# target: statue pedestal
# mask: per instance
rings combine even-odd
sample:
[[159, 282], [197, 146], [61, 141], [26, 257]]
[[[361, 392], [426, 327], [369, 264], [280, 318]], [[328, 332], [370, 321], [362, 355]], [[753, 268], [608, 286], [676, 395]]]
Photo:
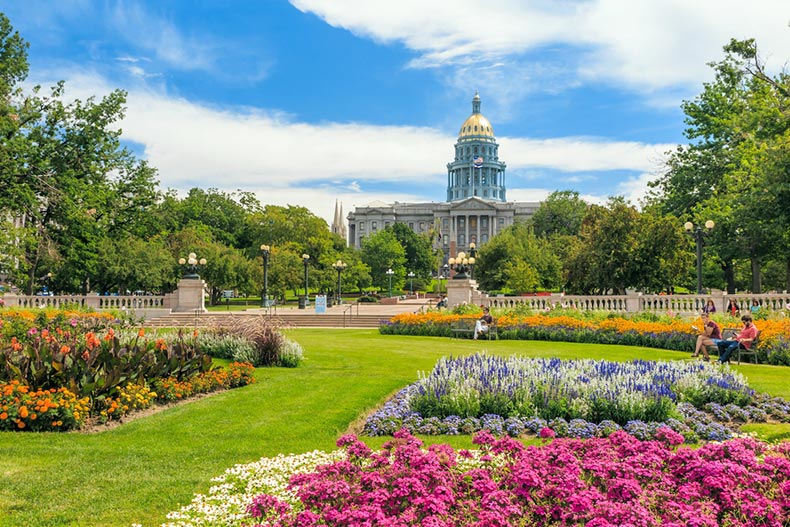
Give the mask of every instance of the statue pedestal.
[[463, 279], [451, 279], [447, 281], [447, 307], [451, 308], [457, 305], [464, 304], [470, 304], [475, 303], [479, 294], [477, 290], [477, 283], [474, 279], [465, 278]]
[[172, 312], [178, 312], [203, 313], [207, 312], [204, 294], [205, 282], [199, 278], [183, 278], [179, 281], [175, 299], [176, 306], [172, 308]]

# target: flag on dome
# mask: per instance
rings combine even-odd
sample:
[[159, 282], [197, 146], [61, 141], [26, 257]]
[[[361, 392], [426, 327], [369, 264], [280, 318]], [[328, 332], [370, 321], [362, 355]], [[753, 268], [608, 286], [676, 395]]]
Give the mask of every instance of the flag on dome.
[[484, 161], [482, 156], [478, 155], [474, 157], [473, 162], [475, 168], [481, 168], [483, 164]]

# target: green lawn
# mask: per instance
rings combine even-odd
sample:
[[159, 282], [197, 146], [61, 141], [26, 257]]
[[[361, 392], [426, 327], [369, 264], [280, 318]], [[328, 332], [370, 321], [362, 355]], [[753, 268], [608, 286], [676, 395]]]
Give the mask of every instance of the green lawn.
[[[166, 513], [190, 501], [194, 493], [208, 491], [210, 479], [237, 463], [245, 463], [279, 453], [299, 453], [315, 449], [333, 449], [336, 438], [358, 419], [396, 390], [417, 379], [417, 371], [429, 371], [438, 357], [486, 350], [493, 353], [569, 358], [644, 359], [688, 359], [687, 353], [629, 347], [529, 341], [478, 342], [445, 338], [381, 336], [374, 330], [297, 329], [288, 333], [304, 346], [306, 359], [298, 369], [258, 369], [256, 384], [185, 404], [101, 433], [0, 433], [0, 527], [87, 526], [128, 526], [135, 521], [149, 527], [164, 522]], [[756, 389], [789, 398], [788, 368], [745, 365], [739, 367]], [[451, 438], [454, 446], [469, 446], [469, 438]], [[379, 446], [384, 439], [370, 439], [371, 446]]]

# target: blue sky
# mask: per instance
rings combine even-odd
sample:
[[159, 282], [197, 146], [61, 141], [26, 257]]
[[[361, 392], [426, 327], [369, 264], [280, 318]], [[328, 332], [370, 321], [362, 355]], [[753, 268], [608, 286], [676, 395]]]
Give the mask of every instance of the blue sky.
[[790, 57], [790, 4], [785, 0], [592, 0], [588, 1], [464, 0], [428, 1], [318, 0], [205, 1], [169, 0], [0, 0], [0, 8], [30, 44], [31, 85], [67, 80], [68, 96], [83, 98], [121, 88], [128, 92], [128, 110], [122, 126], [126, 143], [158, 169], [161, 186], [183, 192], [194, 186], [254, 192], [263, 203], [304, 205], [330, 220], [336, 198], [342, 201], [345, 210], [374, 201], [442, 201], [446, 195], [446, 170], [460, 125], [471, 112], [471, 98], [479, 89], [483, 114], [492, 122], [507, 169], [508, 199], [522, 201], [540, 200], [553, 190], [574, 189], [591, 202], [622, 194], [636, 203], [662, 168], [663, 153], [685, 139], [681, 100], [695, 97], [712, 75], [707, 63], [722, 59], [722, 46], [731, 38], [756, 38], [770, 71], [779, 71]]

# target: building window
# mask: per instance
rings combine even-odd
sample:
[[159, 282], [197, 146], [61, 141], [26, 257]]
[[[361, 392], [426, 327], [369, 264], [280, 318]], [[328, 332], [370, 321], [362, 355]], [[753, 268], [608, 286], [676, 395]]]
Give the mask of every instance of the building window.
[[458, 245], [462, 247], [465, 246], [465, 234], [460, 234], [458, 235], [458, 239], [457, 241]]
[[505, 222], [505, 218], [501, 217], [502, 218], [498, 218], [499, 227], [501, 230], [504, 226]]
[[444, 230], [448, 230], [449, 228], [449, 218], [444, 218], [443, 221], [443, 228]]
[[414, 231], [414, 224], [413, 222], [409, 222], [408, 225], [410, 230]]
[[465, 218], [463, 217], [458, 217], [457, 222], [459, 230], [465, 228]]
[[378, 230], [377, 229], [377, 221], [373, 221], [371, 222], [372, 224], [371, 229], [374, 231]]
[[484, 190], [483, 197], [488, 197], [488, 190]]
[[360, 231], [364, 231], [365, 229], [365, 222], [359, 222], [359, 227]]
[[481, 228], [486, 229], [488, 228], [488, 218], [487, 216], [483, 216], [480, 218]]
[[488, 240], [488, 235], [486, 234], [482, 234], [481, 237], [481, 241], [482, 243], [486, 243]]
[[385, 228], [390, 226], [390, 222], [388, 221], [384, 221], [386, 222], [384, 224]]
[[420, 232], [423, 232], [425, 229], [425, 223], [423, 222], [419, 222]]
[[443, 239], [444, 243], [444, 246], [447, 247], [449, 246], [449, 236], [445, 236]]

